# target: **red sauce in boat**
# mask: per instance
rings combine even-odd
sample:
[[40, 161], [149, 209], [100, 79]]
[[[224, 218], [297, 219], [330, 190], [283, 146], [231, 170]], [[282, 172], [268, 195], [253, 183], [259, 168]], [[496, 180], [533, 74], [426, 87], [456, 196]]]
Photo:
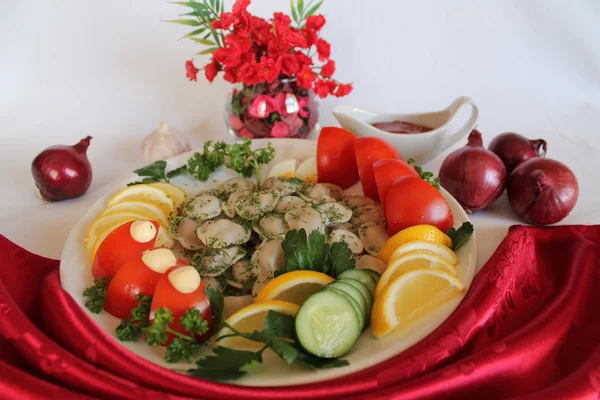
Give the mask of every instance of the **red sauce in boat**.
[[427, 132], [431, 131], [433, 129], [428, 127], [421, 125], [403, 121], [398, 120], [391, 122], [387, 122], [373, 123], [372, 126], [379, 129], [390, 133], [407, 134], [415, 134]]

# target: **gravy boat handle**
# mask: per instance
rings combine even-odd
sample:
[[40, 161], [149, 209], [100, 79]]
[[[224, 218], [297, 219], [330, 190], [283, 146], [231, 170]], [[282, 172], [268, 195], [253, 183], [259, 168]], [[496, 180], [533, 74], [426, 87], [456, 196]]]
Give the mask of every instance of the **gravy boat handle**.
[[447, 109], [450, 115], [448, 119], [448, 123], [452, 120], [460, 108], [466, 105], [471, 105], [472, 109], [470, 117], [466, 123], [455, 133], [446, 135], [442, 141], [439, 150], [441, 152], [454, 144], [459, 140], [471, 132], [477, 121], [479, 113], [478, 108], [471, 98], [462, 96], [456, 99]]

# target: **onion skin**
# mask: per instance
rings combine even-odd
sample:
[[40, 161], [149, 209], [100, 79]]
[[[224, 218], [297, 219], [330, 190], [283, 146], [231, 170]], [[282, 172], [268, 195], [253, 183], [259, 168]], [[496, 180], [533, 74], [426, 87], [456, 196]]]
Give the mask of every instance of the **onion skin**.
[[560, 162], [552, 159], [538, 157], [529, 160], [519, 165], [509, 176], [507, 190], [509, 203], [514, 212], [527, 223], [541, 225], [554, 224], [564, 219], [573, 209], [577, 201], [579, 193], [578, 181], [573, 173], [567, 166]]
[[490, 143], [488, 149], [498, 155], [505, 165], [509, 174], [519, 165], [529, 159], [536, 157], [544, 157], [546, 153], [547, 147], [546, 141], [542, 139], [532, 140], [516, 133], [503, 133], [495, 137]]
[[506, 185], [507, 173], [505, 165], [497, 155], [483, 147], [481, 133], [474, 129], [469, 136], [467, 145], [449, 154], [443, 162], [439, 173], [440, 183], [459, 203], [468, 214], [484, 209], [496, 201], [504, 191]]
[[31, 167], [33, 177], [42, 197], [46, 200], [52, 202], [60, 201], [75, 198], [84, 194], [90, 187], [92, 180], [92, 170], [86, 152], [92, 138], [88, 136], [75, 145], [71, 146], [62, 145], [52, 146], [41, 152], [33, 161]]

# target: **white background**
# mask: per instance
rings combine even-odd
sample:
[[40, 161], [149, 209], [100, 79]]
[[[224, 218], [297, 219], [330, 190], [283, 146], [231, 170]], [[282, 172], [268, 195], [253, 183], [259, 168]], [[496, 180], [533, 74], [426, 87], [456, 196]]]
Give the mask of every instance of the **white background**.
[[[196, 146], [209, 138], [227, 138], [221, 111], [230, 85], [218, 78], [212, 85], [201, 79], [196, 83], [186, 81], [184, 62], [202, 48], [190, 41], [176, 40], [189, 31], [188, 27], [162, 22], [188, 10], [161, 0], [59, 0], [49, 1], [0, 0], [0, 234], [41, 255], [58, 258], [71, 227], [115, 179], [144, 164], [139, 151], [139, 142], [163, 120], [183, 130]], [[329, 19], [322, 35], [332, 43], [332, 56], [338, 64], [337, 79], [354, 83], [355, 91], [347, 98], [322, 100], [322, 124], [337, 124], [331, 113], [332, 106], [344, 103], [375, 111], [420, 112], [445, 108], [454, 99], [462, 95], [473, 97], [480, 109], [479, 129], [483, 132], [486, 145], [498, 132], [517, 131], [531, 138], [545, 138], [549, 144], [549, 156], [568, 163], [580, 180], [580, 199], [574, 212], [561, 223], [600, 223], [598, 206], [600, 167], [600, 1], [448, 0], [327, 0], [321, 10]], [[88, 134], [94, 137], [88, 153], [95, 173], [92, 186], [84, 198], [53, 204], [44, 203], [35, 196], [29, 163], [42, 149], [55, 144], [73, 144]], [[490, 209], [472, 216], [479, 236], [480, 265], [489, 257], [511, 224], [518, 223], [504, 197]], [[250, 11], [265, 18], [278, 10], [289, 11], [289, 2], [282, 0], [253, 0]], [[426, 166], [436, 172], [447, 152]], [[196, 65], [203, 65], [208, 59], [195, 56]]]

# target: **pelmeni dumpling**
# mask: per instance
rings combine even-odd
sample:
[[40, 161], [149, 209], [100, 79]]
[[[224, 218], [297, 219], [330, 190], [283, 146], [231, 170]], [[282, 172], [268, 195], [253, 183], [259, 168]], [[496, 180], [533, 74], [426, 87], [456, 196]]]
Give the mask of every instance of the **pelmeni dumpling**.
[[236, 191], [256, 191], [256, 184], [246, 179], [240, 178], [231, 178], [226, 181], [220, 186], [218, 190], [221, 194], [225, 196], [230, 194]]
[[353, 214], [351, 210], [347, 207], [340, 203], [334, 202], [329, 202], [327, 203], [319, 204], [317, 208], [326, 218], [326, 224], [328, 226], [346, 222], [351, 219]]
[[256, 272], [257, 278], [252, 290], [253, 296], [256, 296], [261, 289], [274, 277], [274, 271], [285, 269], [285, 255], [281, 245], [282, 239], [278, 237], [265, 239], [257, 248], [251, 259], [250, 264], [254, 266]]
[[354, 210], [363, 206], [368, 205], [375, 205], [376, 203], [374, 200], [368, 197], [364, 196], [359, 196], [347, 195], [342, 198], [342, 202], [346, 205], [352, 210]]
[[387, 231], [383, 226], [379, 225], [374, 222], [369, 222], [359, 226], [358, 231], [358, 235], [361, 241], [366, 252], [374, 256], [377, 256], [382, 248], [384, 247], [389, 238], [389, 235]]
[[332, 244], [338, 242], [346, 243], [350, 249], [354, 254], [359, 254], [363, 252], [363, 245], [361, 241], [358, 236], [351, 232], [344, 230], [333, 230], [328, 234], [327, 241], [328, 244]]
[[258, 222], [254, 224], [254, 230], [263, 238], [271, 236], [284, 236], [288, 230], [288, 226], [282, 215], [274, 212], [267, 214], [261, 218]]
[[221, 214], [221, 209], [220, 200], [216, 196], [209, 194], [200, 194], [190, 201], [187, 207], [185, 207], [185, 211], [189, 217], [198, 221], [203, 221], [217, 217]]
[[199, 271], [202, 276], [215, 277], [220, 275], [245, 256], [246, 252], [241, 246], [233, 246], [232, 247], [219, 249], [209, 248], [205, 248], [195, 254], [192, 260], [192, 265]]
[[201, 225], [197, 230], [197, 237], [207, 246], [213, 248], [222, 248], [229, 247], [233, 245], [241, 245], [245, 243], [250, 239], [251, 231], [248, 227], [246, 227], [227, 219], [221, 219], [217, 221], [208, 221]]
[[303, 187], [304, 183], [300, 180], [292, 178], [276, 177], [270, 177], [262, 184], [261, 189], [275, 189], [279, 192], [281, 196], [287, 196], [291, 195], [295, 193]]
[[327, 183], [316, 183], [314, 184], [307, 184], [300, 190], [299, 195], [303, 199], [308, 202], [319, 204], [333, 202], [341, 198], [343, 191], [339, 186], [333, 184]]
[[304, 204], [306, 201], [301, 198], [297, 196], [284, 196], [280, 198], [280, 199], [275, 209], [276, 212], [281, 213], [285, 213], [293, 208], [298, 205]]
[[263, 215], [271, 211], [273, 211], [280, 197], [279, 192], [274, 189], [267, 189], [256, 192], [251, 192], [248, 196], [241, 198], [236, 202], [235, 207], [236, 214], [246, 220], [254, 220]]
[[356, 265], [356, 269], [370, 269], [379, 273], [379, 274], [383, 274], [386, 268], [385, 262], [371, 255], [366, 254], [358, 257]]
[[385, 225], [385, 216], [380, 206], [374, 205], [365, 205], [354, 210], [352, 218], [350, 219], [350, 223], [355, 225], [359, 225], [371, 222], [373, 222], [379, 225]]
[[326, 220], [322, 213], [316, 209], [309, 203], [305, 203], [297, 206], [285, 214], [284, 218], [287, 223], [290, 230], [297, 230], [304, 229], [308, 235], [314, 230], [324, 233]]
[[253, 192], [244, 190], [239, 190], [233, 192], [228, 196], [226, 200], [221, 202], [221, 207], [223, 211], [227, 216], [231, 218], [235, 217], [236, 212], [234, 207], [239, 200], [249, 196]]
[[189, 217], [180, 216], [173, 219], [170, 226], [170, 231], [174, 239], [178, 241], [185, 249], [192, 250], [198, 250], [204, 246], [201, 240], [197, 237], [196, 232], [200, 225], [197, 221]]

